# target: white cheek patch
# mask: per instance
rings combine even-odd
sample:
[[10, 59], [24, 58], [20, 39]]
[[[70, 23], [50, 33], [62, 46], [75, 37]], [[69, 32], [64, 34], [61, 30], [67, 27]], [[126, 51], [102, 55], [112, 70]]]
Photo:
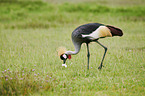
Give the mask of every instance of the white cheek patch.
[[66, 59], [67, 57], [64, 53], [63, 57]]

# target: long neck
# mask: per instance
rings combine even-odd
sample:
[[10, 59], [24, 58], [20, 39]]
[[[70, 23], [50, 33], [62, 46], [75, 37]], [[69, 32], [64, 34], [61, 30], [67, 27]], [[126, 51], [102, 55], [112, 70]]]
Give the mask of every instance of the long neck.
[[78, 53], [79, 53], [81, 47], [81, 43], [79, 43], [73, 42], [75, 49], [75, 51], [70, 51], [64, 52], [69, 55], [74, 55]]

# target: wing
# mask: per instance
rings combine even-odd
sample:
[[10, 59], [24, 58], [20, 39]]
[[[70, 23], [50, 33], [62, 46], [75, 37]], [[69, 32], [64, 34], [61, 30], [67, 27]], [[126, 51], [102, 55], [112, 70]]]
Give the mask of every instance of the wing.
[[104, 24], [96, 23], [91, 23], [83, 25], [82, 25], [76, 28], [72, 33], [72, 38], [73, 42], [80, 42], [81, 43], [86, 42], [90, 42], [93, 40], [88, 37], [85, 38], [81, 36], [83, 35], [81, 34], [86, 35], [91, 34], [93, 32], [97, 29], [102, 25]]
[[96, 30], [99, 26], [103, 25], [104, 24], [96, 23], [90, 23], [88, 24], [82, 25], [76, 28], [73, 32], [75, 33], [76, 31], [76, 34], [89, 34]]
[[90, 23], [88, 24], [82, 25], [76, 28], [72, 33], [72, 39], [73, 37], [76, 38], [82, 38], [82, 34], [86, 35], [89, 34], [90, 34], [94, 31], [100, 26], [104, 24], [96, 23]]

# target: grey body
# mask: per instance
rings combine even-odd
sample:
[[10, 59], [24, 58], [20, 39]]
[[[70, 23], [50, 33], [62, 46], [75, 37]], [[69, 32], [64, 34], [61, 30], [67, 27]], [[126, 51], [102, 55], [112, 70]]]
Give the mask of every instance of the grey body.
[[89, 57], [90, 59], [89, 45], [87, 45], [91, 42], [95, 42], [97, 43], [104, 48], [105, 51], [100, 65], [98, 68], [101, 69], [103, 65], [103, 61], [107, 51], [107, 47], [106, 47], [100, 43], [98, 42], [99, 38], [95, 39], [92, 39], [88, 37], [82, 37], [82, 35], [88, 35], [95, 31], [97, 29], [101, 26], [106, 26], [110, 31], [113, 37], [114, 36], [122, 36], [123, 34], [122, 30], [118, 28], [111, 26], [98, 23], [90, 23], [88, 24], [82, 25], [76, 28], [72, 33], [71, 38], [72, 36], [72, 41], [74, 45], [75, 49], [75, 51], [68, 51], [64, 54], [71, 55], [73, 55], [77, 54], [80, 50], [82, 43], [86, 43], [87, 47], [87, 49], [88, 55], [87, 53], [88, 61], [88, 70], [89, 68]]
[[91, 40], [90, 38], [84, 38], [83, 39], [82, 34], [84, 35], [88, 34], [86, 35], [90, 34], [98, 28], [100, 26], [104, 24], [96, 23], [90, 23], [88, 24], [82, 25], [76, 28], [72, 33], [71, 38], [72, 36], [72, 41], [74, 45], [75, 49], [75, 51], [67, 51], [66, 54], [70, 55], [74, 55], [78, 53], [80, 50], [82, 42], [83, 43], [87, 43], [88, 44], [93, 41], [97, 41], [99, 39], [95, 40]]
[[100, 28], [98, 27], [104, 24], [96, 23], [90, 23], [88, 24], [82, 25], [76, 28], [72, 33], [72, 40], [73, 42], [82, 43], [88, 43], [92, 42], [92, 40], [88, 38], [84, 38], [81, 36], [83, 35], [81, 34], [86, 35], [90, 34], [98, 28]]

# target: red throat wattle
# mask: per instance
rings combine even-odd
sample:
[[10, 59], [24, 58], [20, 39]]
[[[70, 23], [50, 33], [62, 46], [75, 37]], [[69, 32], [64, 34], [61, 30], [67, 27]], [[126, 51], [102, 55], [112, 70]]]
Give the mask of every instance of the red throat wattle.
[[68, 55], [68, 59], [71, 59], [71, 55]]

